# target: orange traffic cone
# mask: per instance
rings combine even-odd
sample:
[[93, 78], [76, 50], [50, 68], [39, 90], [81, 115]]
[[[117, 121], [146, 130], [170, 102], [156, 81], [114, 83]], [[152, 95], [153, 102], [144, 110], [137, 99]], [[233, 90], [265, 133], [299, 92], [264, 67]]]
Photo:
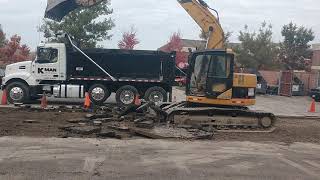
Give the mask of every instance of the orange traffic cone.
[[85, 94], [85, 98], [84, 107], [85, 109], [89, 109], [91, 105], [90, 96], [89, 98], [89, 94], [87, 91]]
[[41, 100], [41, 108], [43, 109], [47, 108], [48, 104], [47, 97], [46, 98], [46, 93], [44, 92], [42, 97]]
[[141, 104], [140, 96], [138, 94], [135, 96], [135, 100], [134, 104], [138, 106], [142, 105]]
[[315, 100], [316, 99], [312, 98], [312, 102], [310, 107], [309, 112], [314, 113], [316, 112], [316, 105]]
[[7, 105], [7, 93], [6, 89], [4, 90], [3, 91], [1, 103], [1, 105]]

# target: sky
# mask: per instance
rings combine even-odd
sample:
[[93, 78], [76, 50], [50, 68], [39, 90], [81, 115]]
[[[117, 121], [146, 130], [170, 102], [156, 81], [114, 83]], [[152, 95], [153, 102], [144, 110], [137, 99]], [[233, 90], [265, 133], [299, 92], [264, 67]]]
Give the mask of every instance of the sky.
[[[178, 3], [176, 0], [111, 0], [111, 6], [115, 12], [111, 16], [114, 20], [116, 25], [111, 32], [113, 36], [111, 40], [99, 43], [106, 48], [117, 48], [117, 44], [121, 37], [122, 32], [128, 31], [131, 26], [135, 26], [140, 43], [137, 48], [151, 50], [156, 49], [165, 44], [168, 40], [171, 34], [178, 31], [181, 33], [183, 38], [190, 39], [199, 39], [199, 35], [200, 29], [192, 19]], [[247, 24], [252, 31], [257, 30], [262, 22], [265, 21], [273, 25], [274, 37], [275, 42], [281, 41], [281, 27], [286, 24], [292, 21], [297, 24], [310, 28], [315, 32], [316, 38], [313, 43], [320, 43], [320, 0], [269, 0], [265, 1], [257, 0], [205, 0], [209, 5], [219, 11], [220, 15], [220, 21], [225, 31], [232, 31], [231, 41], [236, 42], [240, 30]], [[37, 31], [37, 27], [41, 24], [46, 6], [46, 0], [0, 0], [0, 23], [6, 34], [9, 36], [17, 34], [22, 36], [22, 42], [34, 49], [43, 39], [41, 34]]]

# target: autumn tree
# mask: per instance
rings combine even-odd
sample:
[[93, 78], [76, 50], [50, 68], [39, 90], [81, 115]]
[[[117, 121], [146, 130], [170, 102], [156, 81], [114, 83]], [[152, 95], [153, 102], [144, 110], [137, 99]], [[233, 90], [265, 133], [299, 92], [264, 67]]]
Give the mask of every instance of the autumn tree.
[[[183, 47], [182, 34], [181, 36], [180, 32], [176, 32], [171, 35], [169, 40], [166, 46], [164, 48], [160, 49], [165, 52], [171, 52], [175, 51], [176, 53], [176, 64], [178, 67], [180, 66], [179, 63], [184, 63], [184, 66], [187, 62], [187, 61], [189, 53], [187, 52], [182, 52]], [[181, 66], [180, 68], [182, 68]]]
[[4, 33], [2, 28], [0, 24], [0, 47], [3, 47], [5, 45], [6, 41], [5, 33]]
[[170, 37], [169, 41], [167, 45], [164, 49], [164, 51], [168, 52], [175, 51], [180, 52], [182, 49], [183, 48], [182, 41], [181, 33], [180, 32], [176, 32], [174, 33], [173, 33]]
[[266, 22], [263, 22], [258, 32], [250, 32], [248, 26], [245, 26], [244, 30], [240, 31], [240, 34], [238, 38], [241, 44], [234, 49], [237, 54], [237, 61], [243, 66], [247, 68], [262, 69], [271, 69], [275, 68], [277, 59], [278, 49], [277, 45], [272, 41], [272, 37], [273, 33], [272, 30], [272, 26], [267, 24]]
[[131, 30], [127, 32], [124, 32], [122, 36], [122, 38], [118, 43], [118, 47], [121, 49], [127, 49], [131, 50], [135, 48], [135, 46], [139, 44], [140, 43], [136, 36], [137, 36], [137, 30], [133, 27], [131, 27]]
[[311, 52], [309, 43], [314, 40], [315, 36], [314, 37], [314, 32], [310, 29], [306, 28], [302, 26], [299, 27], [295, 24], [291, 22], [291, 23], [288, 24], [283, 26], [282, 31], [282, 36], [284, 37], [284, 41], [280, 44], [280, 52], [279, 57], [281, 61], [281, 62], [285, 64], [287, 69], [305, 70], [305, 59], [310, 59], [312, 56], [312, 50]]
[[0, 62], [1, 60], [4, 64], [8, 64], [24, 61], [29, 59], [30, 49], [24, 43], [22, 46], [21, 41], [21, 37], [17, 35], [14, 35], [6, 42], [4, 46], [0, 48]]
[[106, 0], [96, 5], [89, 8], [79, 8], [73, 11], [63, 18], [61, 22], [58, 22], [47, 19], [44, 19], [43, 25], [39, 29], [39, 31], [44, 33], [44, 37], [49, 41], [60, 41], [63, 39], [56, 38], [55, 35], [61, 33], [67, 33], [72, 36], [81, 48], [93, 48], [97, 46], [97, 43], [105, 40], [109, 40], [112, 36], [108, 33], [114, 26], [114, 22], [108, 15], [112, 14], [113, 10], [109, 8], [110, 0]]

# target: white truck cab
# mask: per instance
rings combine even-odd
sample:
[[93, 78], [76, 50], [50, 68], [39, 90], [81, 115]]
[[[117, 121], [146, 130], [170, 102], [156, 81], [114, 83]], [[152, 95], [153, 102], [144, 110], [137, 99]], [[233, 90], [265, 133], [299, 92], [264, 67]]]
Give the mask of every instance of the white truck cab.
[[[42, 91], [45, 86], [46, 82], [59, 81], [66, 81], [66, 48], [65, 44], [61, 43], [49, 43], [41, 45], [37, 48], [37, 55], [35, 60], [22, 62], [11, 64], [7, 66], [5, 72], [5, 76], [2, 82], [2, 87], [7, 89], [8, 93], [8, 100], [11, 102], [24, 102], [29, 99], [34, 97], [37, 98]], [[34, 91], [36, 89], [39, 91]]]

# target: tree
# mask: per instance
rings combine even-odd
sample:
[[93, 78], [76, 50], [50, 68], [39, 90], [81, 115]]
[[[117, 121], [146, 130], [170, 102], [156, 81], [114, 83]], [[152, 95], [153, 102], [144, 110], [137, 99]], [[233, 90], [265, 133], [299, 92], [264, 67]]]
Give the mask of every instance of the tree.
[[176, 53], [176, 65], [179, 66], [179, 63], [186, 63], [188, 58], [189, 53], [187, 52], [182, 52], [183, 47], [182, 36], [180, 33], [181, 32], [176, 32], [171, 35], [169, 40], [167, 44], [162, 50], [166, 52], [171, 52], [175, 51]]
[[2, 28], [0, 24], [0, 47], [3, 47], [5, 45], [6, 41], [5, 33], [4, 33]]
[[55, 35], [59, 33], [67, 33], [73, 37], [76, 42], [78, 42], [81, 48], [92, 48], [96, 47], [98, 42], [105, 40], [109, 40], [112, 36], [108, 32], [114, 27], [114, 23], [111, 18], [107, 18], [106, 16], [112, 14], [113, 10], [108, 7], [111, 1], [107, 0], [102, 2], [95, 6], [88, 8], [81, 8], [77, 9], [70, 13], [59, 23], [48, 19], [44, 19], [43, 25], [39, 29], [39, 31], [44, 33], [44, 37], [49, 41], [60, 41], [63, 39], [56, 38]]
[[199, 38], [203, 40], [207, 40], [209, 35], [209, 34], [205, 32], [205, 31], [201, 29], [199, 36]]
[[237, 53], [237, 59], [239, 63], [243, 66], [247, 68], [262, 69], [271, 69], [275, 68], [276, 64], [278, 49], [275, 43], [272, 42], [272, 26], [267, 24], [266, 22], [263, 22], [258, 32], [258, 33], [253, 32], [253, 33], [249, 32], [247, 24], [244, 29], [244, 31], [240, 31], [240, 34], [238, 38], [241, 43], [238, 47], [235, 48], [235, 52]]
[[[229, 40], [232, 35], [232, 32], [229, 31], [224, 34], [225, 40], [225, 46], [228, 47], [229, 45]], [[202, 30], [201, 31], [199, 35], [199, 38], [203, 40], [207, 41], [208, 37], [209, 39], [209, 34]]]
[[309, 29], [302, 26], [299, 27], [291, 22], [287, 25], [284, 25], [282, 29], [282, 36], [284, 37], [284, 41], [280, 44], [280, 52], [279, 57], [281, 62], [285, 64], [287, 69], [305, 70], [305, 59], [310, 59], [312, 56], [312, 52], [310, 48], [309, 42], [313, 41], [315, 37], [313, 32], [312, 29]]
[[130, 31], [126, 32], [124, 32], [122, 36], [122, 41], [121, 39], [118, 43], [118, 47], [121, 49], [127, 49], [131, 50], [135, 48], [134, 47], [140, 43], [136, 36], [137, 32], [133, 26], [132, 26]]
[[17, 35], [15, 35], [11, 37], [9, 41], [8, 40], [2, 48], [0, 48], [0, 62], [1, 60], [4, 64], [8, 64], [24, 61], [29, 59], [30, 51], [29, 47], [26, 46], [28, 45], [21, 45], [21, 37]]
[[173, 33], [170, 37], [170, 39], [167, 45], [164, 50], [164, 51], [168, 52], [175, 51], [180, 52], [182, 49], [183, 48], [181, 35], [180, 32], [177, 32]]

